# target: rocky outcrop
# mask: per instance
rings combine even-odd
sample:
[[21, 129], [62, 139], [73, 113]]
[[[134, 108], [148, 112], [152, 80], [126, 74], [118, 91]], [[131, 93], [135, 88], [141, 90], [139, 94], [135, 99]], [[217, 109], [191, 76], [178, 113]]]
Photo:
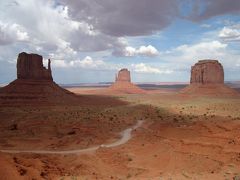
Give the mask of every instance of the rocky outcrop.
[[193, 67], [192, 65], [191, 72], [191, 78], [190, 83], [193, 84], [224, 84], [224, 75], [223, 66], [216, 60], [201, 60], [199, 61]]
[[44, 103], [51, 104], [71, 102], [76, 102], [77, 98], [74, 94], [64, 89], [59, 86], [53, 81], [51, 69], [51, 62], [52, 61], [48, 60], [48, 70], [43, 65], [43, 60], [42, 56], [35, 54], [28, 54], [24, 52], [18, 55], [17, 64], [17, 79], [12, 82], [8, 85], [0, 89], [0, 105], [13, 105], [18, 104], [22, 105], [29, 104], [46, 104]]
[[131, 80], [130, 71], [128, 69], [124, 68], [125, 69], [121, 69], [116, 76], [115, 81], [108, 89], [109, 90], [114, 93], [135, 94], [140, 94], [145, 93], [145, 91], [132, 83], [131, 84]]
[[216, 60], [199, 60], [191, 69], [191, 74], [190, 85], [180, 91], [180, 94], [198, 96], [198, 95], [215, 96], [234, 96], [239, 95], [238, 92], [224, 84], [224, 70], [222, 65]]
[[49, 58], [48, 62], [48, 69], [46, 69], [43, 65], [43, 57], [37, 54], [28, 54], [24, 52], [23, 52], [18, 55], [17, 64], [17, 78], [19, 79], [23, 79], [42, 80], [48, 80], [52, 81], [53, 80], [51, 70], [51, 62]]

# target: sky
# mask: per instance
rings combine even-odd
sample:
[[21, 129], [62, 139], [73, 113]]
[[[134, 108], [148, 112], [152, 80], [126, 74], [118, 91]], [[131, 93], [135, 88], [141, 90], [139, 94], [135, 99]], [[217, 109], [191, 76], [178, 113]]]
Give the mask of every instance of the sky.
[[0, 83], [5, 85], [16, 78], [16, 63], [17, 57], [20, 52], [34, 53], [42, 55], [45, 63], [49, 57], [52, 61], [53, 79], [60, 84], [110, 82], [114, 81], [116, 72], [122, 68], [128, 68], [131, 72], [132, 82], [188, 82], [190, 78], [190, 69], [198, 60], [207, 59], [217, 59], [224, 67], [226, 81], [233, 81], [240, 80], [240, 0], [234, 0], [23, 0], [0, 0]]

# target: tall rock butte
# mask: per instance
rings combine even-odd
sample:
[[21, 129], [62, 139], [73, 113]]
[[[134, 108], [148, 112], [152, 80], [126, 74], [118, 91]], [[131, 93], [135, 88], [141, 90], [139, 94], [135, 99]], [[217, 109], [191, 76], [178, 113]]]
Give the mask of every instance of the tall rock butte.
[[201, 60], [199, 61], [193, 67], [192, 65], [191, 72], [191, 78], [190, 83], [193, 84], [224, 84], [224, 73], [223, 66], [216, 60]]
[[59, 86], [53, 81], [51, 69], [51, 62], [49, 58], [48, 63], [48, 68], [43, 67], [43, 59], [41, 55], [35, 54], [28, 54], [23, 52], [18, 55], [17, 62], [17, 79], [12, 82], [8, 85], [0, 89], [0, 104], [25, 104], [29, 103], [33, 104], [50, 103], [58, 103], [70, 101], [74, 100], [75, 102], [76, 97], [74, 94], [64, 89]]
[[116, 82], [131, 82], [130, 71], [128, 69], [124, 68], [125, 69], [121, 69], [116, 76], [115, 81]]
[[145, 91], [132, 83], [131, 82], [131, 78], [130, 71], [128, 69], [124, 68], [119, 71], [115, 78], [115, 81], [108, 89], [114, 92], [118, 93], [135, 94], [140, 94], [145, 93]]
[[49, 58], [48, 60], [48, 69], [46, 69], [43, 65], [43, 57], [37, 54], [28, 54], [24, 52], [23, 52], [19, 54], [17, 60], [17, 78], [20, 79], [27, 79], [44, 80], [48, 80], [53, 81], [51, 69], [51, 62]]
[[216, 96], [229, 95], [238, 95], [237, 91], [236, 91], [225, 85], [224, 84], [224, 70], [222, 65], [217, 61], [219, 60], [199, 60], [195, 65], [191, 67], [191, 72], [190, 85], [179, 92], [183, 94], [198, 95], [212, 95]]

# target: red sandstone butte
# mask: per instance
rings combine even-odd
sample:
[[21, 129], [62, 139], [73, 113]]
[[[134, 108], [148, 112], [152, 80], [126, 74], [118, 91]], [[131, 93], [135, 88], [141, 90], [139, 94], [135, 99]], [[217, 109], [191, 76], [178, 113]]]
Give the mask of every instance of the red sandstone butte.
[[116, 82], [131, 82], [130, 71], [129, 70], [124, 68], [125, 69], [121, 69], [118, 73], [118, 75], [116, 75], [115, 83]]
[[52, 61], [48, 60], [48, 69], [43, 66], [43, 59], [41, 55], [35, 54], [28, 54], [23, 52], [18, 55], [17, 62], [17, 79], [12, 82], [8, 85], [0, 89], [0, 104], [12, 104], [33, 103], [37, 104], [46, 103], [56, 103], [69, 101], [75, 100], [76, 96], [72, 93], [64, 89], [59, 86], [53, 81], [51, 69], [51, 62]]
[[216, 60], [199, 60], [193, 67], [192, 65], [191, 72], [190, 85], [183, 89], [180, 93], [184, 94], [199, 95], [217, 95], [215, 96], [228, 95], [232, 96], [238, 95], [237, 91], [228, 87], [224, 84], [224, 70], [222, 65]]
[[191, 72], [191, 78], [190, 83], [193, 84], [224, 84], [224, 73], [223, 66], [216, 60], [200, 60], [200, 61], [193, 66], [192, 65]]
[[125, 69], [121, 69], [116, 76], [115, 81], [108, 89], [114, 92], [122, 93], [133, 94], [140, 94], [145, 93], [145, 91], [132, 83], [131, 82], [131, 78], [130, 71], [128, 69], [124, 68]]
[[51, 70], [51, 62], [49, 58], [48, 60], [48, 69], [46, 69], [43, 65], [43, 57], [37, 54], [28, 54], [24, 52], [23, 52], [18, 55], [17, 64], [17, 78], [20, 79], [27, 79], [44, 80], [48, 80], [53, 81]]

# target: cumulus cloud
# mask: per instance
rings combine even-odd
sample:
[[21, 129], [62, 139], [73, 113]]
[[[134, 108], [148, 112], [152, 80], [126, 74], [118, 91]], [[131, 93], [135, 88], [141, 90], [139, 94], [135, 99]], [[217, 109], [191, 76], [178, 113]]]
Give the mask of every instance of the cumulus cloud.
[[140, 46], [139, 48], [135, 48], [130, 46], [123, 47], [122, 49], [117, 49], [114, 53], [115, 55], [122, 56], [130, 57], [137, 56], [148, 56], [150, 57], [157, 56], [159, 53], [157, 49], [151, 45], [147, 45], [149, 46]]
[[102, 60], [98, 59], [93, 59], [92, 57], [88, 56], [87, 56], [81, 60], [74, 60], [70, 61], [60, 60], [52, 60], [52, 63], [53, 67], [68, 68], [79, 68], [91, 70], [114, 70], [116, 71], [122, 68], [128, 68], [135, 72], [139, 73], [150, 74], [169, 74], [173, 72], [173, 71], [167, 68], [159, 67], [154, 67], [150, 65], [144, 63], [128, 64], [123, 65], [123, 64], [114, 63], [106, 62]]
[[198, 59], [215, 59], [220, 57], [223, 56], [228, 45], [224, 43], [222, 43], [218, 41], [209, 41], [207, 42], [201, 42], [196, 44], [190, 45], [182, 45], [178, 47], [167, 53], [174, 54], [176, 54], [176, 61], [180, 60], [180, 61], [184, 60], [185, 62], [190, 61], [190, 62], [195, 60]]
[[22, 47], [24, 46], [26, 50], [36, 51], [42, 54], [48, 54], [69, 59], [75, 56], [76, 52], [95, 51], [101, 51], [108, 50], [121, 44], [118, 42], [118, 38], [113, 37], [104, 34], [95, 28], [89, 22], [82, 20], [74, 20], [69, 15], [69, 8], [54, 1], [44, 0], [37, 1], [29, 0], [23, 1], [17, 0], [13, 1], [5, 0], [0, 1], [0, 45], [14, 43], [21, 41], [32, 40], [27, 42], [28, 47], [27, 49], [26, 44], [22, 43]]
[[104, 65], [105, 63], [101, 60], [93, 60], [90, 56], [86, 56], [83, 60], [71, 61], [70, 60], [70, 65], [75, 67], [90, 68], [98, 68]]
[[[156, 48], [149, 46], [144, 46], [135, 49], [133, 45], [123, 46], [122, 37], [132, 36], [147, 35], [152, 34], [163, 29], [173, 22], [175, 18], [182, 16], [179, 8], [181, 3], [190, 1], [166, 0], [140, 0], [129, 0], [115, 1], [103, 0], [99, 1], [89, 0], [81, 0], [77, 1], [71, 0], [59, 0], [55, 1], [43, 0], [36, 1], [32, 0], [13, 0], [1, 0], [0, 5], [0, 44], [4, 45], [12, 43], [25, 41], [31, 39], [28, 43], [28, 49], [36, 51], [43, 54], [49, 54], [60, 57], [64, 57], [69, 59], [74, 57], [79, 52], [92, 52], [109, 50], [113, 51], [113, 55], [117, 55], [121, 54], [127, 56], [143, 55], [144, 56], [155, 56], [157, 52]], [[214, 6], [218, 6], [214, 0], [210, 0], [212, 3], [203, 2], [206, 12]], [[237, 8], [239, 3], [228, 3], [229, 8], [223, 11], [228, 13], [234, 12], [232, 4]], [[223, 0], [220, 0], [220, 3], [225, 5]], [[191, 1], [195, 4], [200, 1]], [[193, 5], [193, 10], [196, 5]]]
[[140, 63], [138, 64], [132, 64], [132, 67], [134, 72], [143, 73], [147, 73], [162, 74], [169, 74], [173, 72], [172, 70], [166, 69], [162, 69], [154, 67], [151, 66], [144, 63]]
[[0, 45], [5, 45], [10, 44], [14, 42], [16, 42], [27, 41], [29, 38], [28, 34], [24, 29], [24, 28], [17, 24], [16, 23], [12, 24], [4, 23], [0, 21]]
[[240, 28], [237, 28], [236, 26], [234, 27], [224, 27], [219, 33], [219, 37], [223, 39], [223, 40], [230, 41], [239, 41], [240, 39]]
[[112, 36], [122, 37], [125, 36], [131, 36], [148, 35], [161, 30], [169, 25], [177, 18], [185, 18], [197, 21], [208, 19], [215, 16], [226, 14], [233, 14], [240, 13], [240, 1], [236, 0], [181, 0], [183, 1], [175, 0], [135, 0], [125, 0], [117, 1], [103, 0], [99, 1], [91, 0], [60, 0], [61, 3], [69, 7], [71, 17], [80, 21], [84, 20], [103, 33]]
[[137, 54], [148, 56], [154, 56], [158, 55], [159, 52], [158, 51], [156, 48], [150, 45], [146, 46], [140, 46], [140, 48], [136, 50]]
[[83, 20], [88, 22], [105, 34], [121, 37], [124, 36], [135, 36], [142, 35], [151, 34], [155, 31], [160, 30], [169, 25], [174, 18], [178, 15], [178, 5], [177, 0], [150, 0], [130, 0], [132, 1], [126, 0], [117, 1], [103, 0], [99, 1], [89, 0], [61, 0], [62, 4], [69, 6], [70, 11], [70, 15], [74, 18], [79, 20]]
[[189, 71], [192, 65], [198, 61], [198, 60], [209, 59], [213, 59], [218, 60], [223, 64], [224, 68], [228, 70], [236, 68], [239, 63], [240, 55], [240, 53], [236, 50], [229, 48], [228, 44], [223, 42], [217, 41], [205, 41], [207, 42], [202, 42], [194, 44], [184, 45], [179, 46], [171, 50], [172, 51], [161, 52], [159, 58], [163, 60], [166, 64], [167, 67], [171, 67], [174, 71]]
[[79, 68], [91, 70], [117, 70], [120, 66], [116, 64], [107, 63], [104, 61], [100, 59], [93, 59], [92, 57], [88, 56], [86, 56], [86, 57], [80, 60], [70, 60], [72, 61], [61, 60], [53, 59], [52, 61], [53, 67], [68, 68]]
[[[36, 2], [32, 0], [21, 1], [19, 0], [12, 1], [6, 0], [0, 1], [0, 45], [20, 42], [24, 43], [17, 45], [23, 47], [27, 51], [35, 51], [40, 54], [47, 55], [54, 59], [76, 59], [79, 52], [114, 51], [112, 54], [116, 55], [119, 53], [115, 53], [115, 49], [120, 49], [125, 51], [121, 54], [131, 55], [124, 38], [120, 37], [116, 37], [110, 33], [107, 33], [99, 27], [102, 22], [98, 18], [105, 16], [102, 10], [103, 15], [99, 14], [93, 14], [96, 16], [91, 16], [91, 12], [84, 10], [81, 18], [72, 12], [76, 9], [70, 1], [62, 4], [58, 2], [46, 0], [41, 0]], [[133, 51], [135, 55], [152, 56], [157, 55], [157, 50], [151, 46], [143, 46]], [[87, 3], [89, 7], [87, 8], [96, 8], [93, 1], [93, 6], [88, 3], [91, 1], [77, 2], [76, 3], [84, 4]], [[107, 2], [102, 2], [103, 8], [107, 8], [110, 2], [106, 1]], [[115, 22], [121, 24], [120, 20]], [[25, 43], [23, 42], [28, 40], [32, 40]], [[128, 22], [134, 24], [138, 22]], [[122, 7], [122, 10], [128, 7]], [[113, 4], [112, 5], [113, 7], [117, 7]], [[162, 4], [168, 4], [166, 2]], [[108, 12], [112, 13], [114, 12], [110, 11]], [[131, 16], [135, 16], [133, 13]], [[119, 11], [120, 14], [123, 13]]]

